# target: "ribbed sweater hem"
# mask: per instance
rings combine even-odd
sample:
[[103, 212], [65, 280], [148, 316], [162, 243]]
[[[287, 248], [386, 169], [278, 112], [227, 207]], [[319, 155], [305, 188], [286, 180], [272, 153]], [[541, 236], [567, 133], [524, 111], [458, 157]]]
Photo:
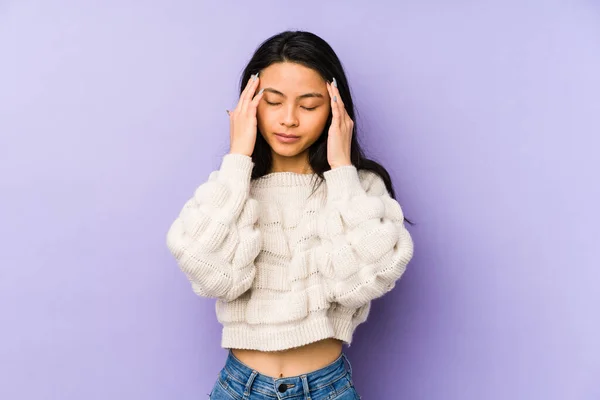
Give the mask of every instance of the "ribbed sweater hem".
[[348, 344], [352, 343], [353, 325], [350, 317], [342, 318], [334, 318], [324, 315], [310, 317], [300, 322], [278, 326], [268, 325], [262, 326], [243, 324], [228, 324], [223, 327], [221, 346], [226, 349], [249, 349], [263, 351], [279, 351], [303, 346], [323, 339], [332, 338], [338, 339]]

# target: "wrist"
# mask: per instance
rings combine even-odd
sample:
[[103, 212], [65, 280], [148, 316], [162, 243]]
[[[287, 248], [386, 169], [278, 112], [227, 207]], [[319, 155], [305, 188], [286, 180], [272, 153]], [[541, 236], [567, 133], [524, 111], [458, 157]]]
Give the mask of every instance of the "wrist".
[[229, 153], [223, 157], [219, 171], [219, 177], [226, 181], [234, 181], [244, 183], [249, 183], [254, 164], [251, 157], [243, 154], [235, 153]]
[[329, 201], [333, 201], [343, 199], [347, 199], [363, 192], [362, 188], [356, 167], [351, 164], [330, 169], [331, 170], [324, 172], [324, 176], [327, 188], [327, 197]]
[[237, 149], [231, 148], [229, 152], [229, 154], [233, 154], [242, 155], [246, 156], [251, 157], [252, 153], [252, 152], [245, 151]]
[[335, 169], [337, 168], [349, 166], [352, 166], [352, 163], [350, 161], [346, 161], [348, 162], [336, 163], [330, 164], [331, 169]]

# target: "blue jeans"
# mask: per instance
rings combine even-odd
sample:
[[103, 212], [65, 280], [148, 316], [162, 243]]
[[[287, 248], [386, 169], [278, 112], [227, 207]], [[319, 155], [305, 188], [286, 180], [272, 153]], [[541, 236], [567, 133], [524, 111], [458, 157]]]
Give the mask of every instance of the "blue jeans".
[[230, 351], [225, 366], [220, 372], [209, 398], [213, 400], [344, 400], [359, 400], [360, 398], [354, 387], [352, 379], [352, 369], [350, 363], [343, 353], [335, 361], [322, 369], [295, 377], [274, 378], [261, 374], [242, 363]]

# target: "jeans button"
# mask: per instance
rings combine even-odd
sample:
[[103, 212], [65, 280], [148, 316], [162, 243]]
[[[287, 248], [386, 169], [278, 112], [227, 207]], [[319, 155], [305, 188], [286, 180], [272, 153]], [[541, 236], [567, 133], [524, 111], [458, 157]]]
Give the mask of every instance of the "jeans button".
[[280, 393], [284, 393], [288, 388], [287, 384], [283, 384], [283, 383], [278, 386], [278, 390]]

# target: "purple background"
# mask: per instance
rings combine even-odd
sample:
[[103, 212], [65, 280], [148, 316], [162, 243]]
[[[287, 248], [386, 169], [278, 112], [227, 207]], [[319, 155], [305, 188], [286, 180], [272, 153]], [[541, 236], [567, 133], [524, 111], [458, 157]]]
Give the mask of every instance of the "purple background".
[[228, 121], [224, 109], [235, 105], [239, 75], [256, 46], [268, 36], [285, 29], [310, 29], [330, 42], [345, 64], [355, 97], [367, 150], [391, 171], [405, 213], [419, 224], [413, 228], [417, 255], [393, 293], [374, 303], [369, 322], [359, 328], [348, 354], [353, 363], [357, 387], [365, 399], [458, 400], [600, 399], [600, 251], [597, 246], [600, 235], [600, 6], [594, 1], [398, 1], [394, 2], [168, 1], [14, 1], [0, 1], [0, 399], [206, 399], [227, 354], [220, 347], [220, 328], [214, 316], [214, 301], [196, 297], [165, 246], [166, 231], [187, 199], [228, 150]]

